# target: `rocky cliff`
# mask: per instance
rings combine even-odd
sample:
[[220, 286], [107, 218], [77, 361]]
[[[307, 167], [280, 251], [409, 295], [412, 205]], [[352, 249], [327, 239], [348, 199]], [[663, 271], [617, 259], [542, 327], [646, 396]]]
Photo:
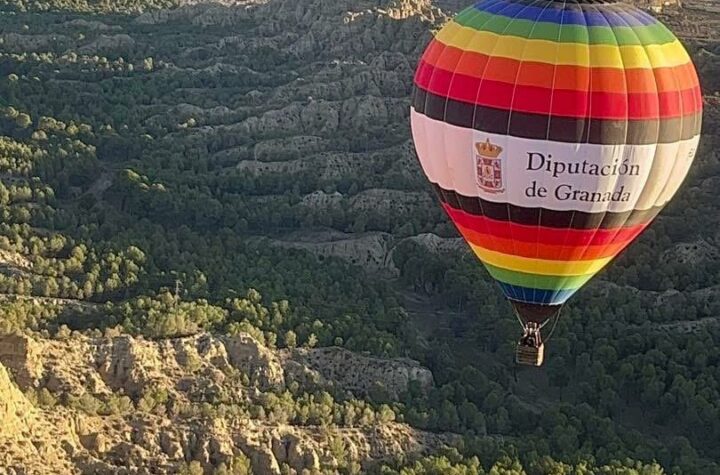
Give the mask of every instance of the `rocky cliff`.
[[12, 382], [8, 373], [4, 366], [0, 364], [0, 419], [3, 423], [0, 427], [0, 437], [10, 438], [14, 438], [30, 425], [31, 413], [31, 406], [24, 396]]
[[77, 470], [68, 454], [74, 453], [79, 446], [79, 440], [74, 428], [77, 421], [70, 412], [62, 409], [47, 412], [37, 409], [19, 389], [13, 380], [11, 373], [0, 362], [0, 474], [43, 473], [73, 473]]
[[[391, 395], [403, 390], [414, 380], [424, 389], [432, 385], [432, 373], [410, 360], [385, 360], [359, 355], [339, 348], [276, 350], [266, 347], [246, 333], [231, 337], [218, 337], [207, 334], [170, 340], [150, 341], [126, 336], [95, 338], [75, 334], [64, 339], [47, 339], [22, 335], [0, 336], [0, 466], [0, 473], [45, 473], [50, 466], [54, 473], [117, 473], [121, 466], [139, 474], [152, 467], [155, 473], [174, 473], [192, 460], [209, 469], [241, 455], [251, 462], [253, 473], [279, 475], [283, 463], [297, 472], [335, 466], [351, 461], [366, 464], [402, 453], [419, 453], [452, 441], [453, 437], [425, 433], [389, 420], [379, 424], [296, 425], [287, 420], [263, 418], [239, 408], [249, 407], [273, 394], [281, 395], [292, 383], [295, 392], [311, 387], [362, 395], [375, 386], [388, 388]], [[342, 454], [329, 448], [343, 446]]]

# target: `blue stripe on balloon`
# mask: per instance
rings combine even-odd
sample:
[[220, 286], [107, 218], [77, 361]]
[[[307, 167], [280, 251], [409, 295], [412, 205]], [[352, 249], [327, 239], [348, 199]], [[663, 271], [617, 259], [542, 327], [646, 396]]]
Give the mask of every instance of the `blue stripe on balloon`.
[[582, 9], [576, 4], [569, 4], [565, 9], [560, 3], [554, 3], [546, 7], [532, 6], [511, 0], [482, 0], [474, 5], [475, 9], [481, 11], [514, 19], [518, 19], [559, 24], [569, 24], [587, 26], [629, 26], [633, 27], [647, 25], [652, 25], [658, 22], [652, 17], [642, 12], [630, 10], [621, 5], [620, 7], [595, 4]]
[[564, 304], [570, 297], [576, 293], [579, 289], [552, 290], [536, 289], [516, 286], [499, 282], [498, 283], [506, 297], [513, 300], [531, 304], [550, 305], [555, 305]]

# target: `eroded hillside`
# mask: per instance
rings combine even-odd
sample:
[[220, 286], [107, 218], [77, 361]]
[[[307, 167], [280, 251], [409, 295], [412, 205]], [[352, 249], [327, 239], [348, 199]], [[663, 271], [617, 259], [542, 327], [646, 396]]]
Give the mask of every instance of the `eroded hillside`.
[[[364, 397], [375, 385], [403, 392], [413, 380], [425, 391], [432, 385], [432, 374], [412, 361], [372, 359], [337, 348], [320, 349], [270, 350], [245, 333], [230, 338], [203, 335], [155, 342], [124, 336], [93, 338], [74, 335], [57, 341], [24, 336], [0, 336], [0, 412], [3, 422], [0, 432], [0, 473], [118, 473], [121, 469], [130, 473], [144, 473], [139, 469], [176, 473], [195, 460], [207, 468], [247, 461], [256, 475], [279, 474], [283, 465], [296, 471], [333, 469], [376, 462], [402, 454], [430, 452], [452, 441], [455, 436], [426, 433], [396, 422], [389, 407], [378, 412], [351, 398], [353, 394]], [[320, 388], [347, 395], [347, 401], [335, 400], [327, 392], [317, 398], [294, 403], [290, 394]], [[344, 411], [333, 411], [333, 405], [344, 406]]]

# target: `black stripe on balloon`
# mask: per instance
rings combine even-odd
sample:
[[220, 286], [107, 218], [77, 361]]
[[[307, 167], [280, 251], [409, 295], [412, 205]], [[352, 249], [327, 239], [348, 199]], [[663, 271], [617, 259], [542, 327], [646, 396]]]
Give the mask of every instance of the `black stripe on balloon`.
[[547, 305], [522, 302], [508, 298], [508, 299], [515, 310], [525, 321], [531, 321], [541, 324], [555, 316], [561, 309], [562, 305]]
[[412, 105], [416, 112], [433, 119], [464, 128], [470, 128], [481, 131], [523, 138], [573, 143], [584, 143], [614, 145], [618, 144], [641, 145], [664, 143], [675, 143], [681, 140], [691, 139], [700, 133], [702, 112], [679, 118], [642, 120], [614, 120], [564, 117], [520, 112], [487, 107], [446, 98], [427, 91], [415, 85], [412, 97]]
[[509, 221], [517, 224], [567, 229], [615, 229], [621, 227], [629, 227], [649, 223], [661, 212], [662, 206], [651, 208], [647, 210], [632, 210], [625, 212], [601, 212], [593, 213], [577, 211], [561, 211], [543, 208], [528, 208], [505, 203], [499, 203], [485, 200], [481, 198], [464, 196], [452, 190], [447, 190], [433, 183], [435, 191], [442, 203], [446, 204], [455, 209], [477, 216], [483, 216], [500, 221]]

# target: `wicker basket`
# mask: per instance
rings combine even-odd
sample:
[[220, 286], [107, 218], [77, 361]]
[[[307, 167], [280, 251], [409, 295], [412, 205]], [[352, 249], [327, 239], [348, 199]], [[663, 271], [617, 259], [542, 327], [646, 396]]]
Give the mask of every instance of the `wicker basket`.
[[532, 346], [524, 345], [522, 343], [517, 345], [516, 360], [518, 364], [534, 366], [540, 366], [543, 364], [544, 356], [544, 345], [542, 344], [537, 348]]

